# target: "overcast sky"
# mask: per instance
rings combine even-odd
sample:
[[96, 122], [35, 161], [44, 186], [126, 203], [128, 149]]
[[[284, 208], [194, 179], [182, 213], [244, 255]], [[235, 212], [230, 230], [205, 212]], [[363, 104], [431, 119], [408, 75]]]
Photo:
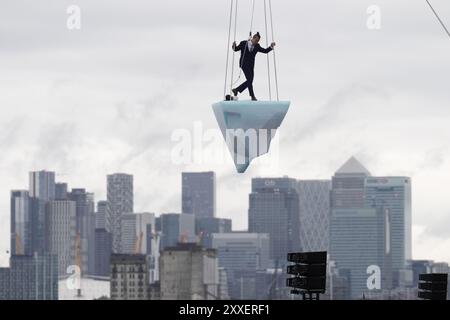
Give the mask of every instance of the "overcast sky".
[[[210, 105], [222, 98], [225, 63], [229, 0], [102, 1], [82, 0], [61, 1], [1, 0], [0, 16], [0, 264], [6, 264], [9, 245], [9, 190], [28, 188], [28, 171], [44, 169], [57, 171], [57, 181], [67, 181], [70, 187], [85, 187], [100, 200], [106, 197], [106, 174], [117, 172], [132, 173], [135, 178], [135, 212], [180, 212], [181, 171], [217, 171], [218, 216], [232, 218], [236, 229], [247, 228], [248, 195], [252, 176], [287, 176], [304, 179], [328, 179], [350, 156], [355, 155], [375, 175], [407, 175], [413, 180], [413, 258], [424, 258], [450, 262], [450, 207], [448, 187], [450, 183], [450, 58], [450, 41], [426, 4], [425, 0], [323, 0], [307, 1], [273, 0], [274, 22], [281, 98], [293, 102], [280, 131], [279, 167], [267, 167], [263, 163], [252, 165], [245, 175], [237, 175], [230, 157], [223, 163], [172, 164], [172, 134], [177, 129], [193, 130], [194, 123], [199, 120], [205, 130], [218, 128]], [[267, 98], [266, 59], [260, 55], [256, 68], [255, 91], [260, 99]], [[239, 0], [238, 40], [246, 38], [250, 22], [250, 0]], [[81, 8], [81, 30], [68, 30], [66, 8], [75, 3]], [[368, 6], [373, 4], [381, 8], [381, 30], [369, 30], [366, 25]], [[445, 0], [432, 0], [445, 22], [450, 26], [450, 3]], [[254, 31], [261, 31], [265, 43], [262, 0], [257, 0]], [[226, 150], [223, 143], [209, 143], [203, 147], [217, 151]]]

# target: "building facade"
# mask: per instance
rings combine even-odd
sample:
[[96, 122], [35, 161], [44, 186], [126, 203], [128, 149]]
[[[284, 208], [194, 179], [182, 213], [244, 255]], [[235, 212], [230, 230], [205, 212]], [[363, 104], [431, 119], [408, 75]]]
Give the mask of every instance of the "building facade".
[[158, 219], [157, 225], [159, 229], [158, 230], [161, 234], [161, 251], [168, 247], [176, 247], [180, 243], [197, 243], [198, 239], [195, 233], [195, 216], [191, 214], [183, 214], [170, 213], [166, 214], [162, 214]]
[[249, 222], [248, 224], [250, 233], [264, 233], [269, 234], [270, 240], [270, 257], [275, 264], [282, 265], [286, 264], [287, 252], [295, 252], [301, 250], [300, 241], [300, 225], [299, 202], [299, 197], [297, 189], [297, 180], [286, 177], [281, 178], [258, 178], [252, 179], [252, 192], [249, 197]]
[[215, 250], [203, 248], [194, 244], [181, 244], [172, 248], [167, 248], [161, 252], [160, 261], [160, 274], [161, 300], [216, 300], [219, 296], [219, 272], [217, 259]]
[[270, 253], [270, 240], [268, 234], [263, 234], [240, 232], [234, 232], [232, 233], [218, 233], [212, 234], [212, 248], [217, 251], [218, 265], [225, 270], [227, 278], [228, 295], [233, 299], [256, 299], [261, 298], [256, 290], [256, 273], [260, 270], [266, 270], [270, 265], [269, 257]]
[[75, 264], [75, 252], [76, 230], [76, 204], [74, 201], [64, 200], [55, 200], [49, 202], [46, 223], [47, 221], [47, 247], [50, 253], [56, 255], [58, 260], [58, 273], [62, 276], [67, 274], [67, 268], [71, 265]]
[[320, 251], [328, 251], [329, 236], [330, 204], [331, 180], [299, 180], [297, 186], [299, 198], [300, 228], [300, 243], [303, 252]]
[[57, 259], [55, 255], [38, 255], [37, 253], [33, 255], [22, 255], [10, 256], [10, 268], [0, 268], [0, 300], [58, 300], [58, 272]]
[[[411, 242], [411, 182], [409, 177], [373, 177], [370, 173], [359, 161], [352, 157], [337, 171], [332, 179], [330, 237], [330, 255], [339, 270], [347, 275], [350, 285], [350, 296], [355, 299], [378, 292], [389, 292], [402, 282], [407, 257], [410, 256]], [[378, 286], [374, 286], [369, 282], [375, 277], [379, 277]]]
[[106, 229], [111, 232], [113, 244], [112, 245], [112, 249], [114, 253], [122, 253], [121, 238], [121, 216], [126, 213], [133, 213], [133, 176], [126, 174], [113, 174], [107, 176], [107, 202], [108, 202], [106, 218]]
[[129, 213], [127, 214], [123, 214], [121, 218], [121, 231], [122, 253], [138, 253], [147, 255], [151, 253], [151, 246], [150, 242], [155, 231], [155, 215], [152, 213]]
[[148, 300], [149, 286], [147, 260], [145, 255], [135, 254], [111, 254], [111, 277], [110, 296], [112, 300]]
[[45, 241], [46, 237], [46, 232], [45, 228], [46, 224], [45, 220], [48, 201], [55, 200], [55, 173], [48, 171], [36, 171], [29, 173], [29, 189], [30, 203], [32, 222], [32, 253], [44, 254], [49, 251], [47, 250]]
[[68, 193], [68, 199], [75, 202], [76, 206], [76, 236], [80, 238], [80, 250], [82, 266], [82, 274], [94, 274], [95, 246], [95, 220], [94, 209], [93, 194], [88, 192], [82, 188], [77, 188]]
[[33, 245], [32, 240], [33, 236], [32, 213], [31, 203], [28, 190], [13, 190], [11, 193], [11, 200], [10, 205], [11, 211], [10, 222], [11, 220], [10, 239], [10, 245], [11, 255], [22, 255], [20, 254], [31, 255], [33, 252]]
[[97, 228], [95, 231], [95, 267], [94, 275], [101, 277], [110, 277], [110, 260], [112, 252], [112, 237], [110, 232], [105, 229], [101, 229]]
[[212, 248], [212, 235], [216, 233], [230, 233], [232, 230], [232, 219], [224, 219], [208, 217], [206, 218], [196, 218], [196, 234], [199, 238], [200, 244], [206, 248]]
[[99, 229], [107, 229], [106, 219], [107, 211], [107, 201], [98, 201], [97, 206], [97, 210], [95, 214], [96, 218], [95, 219], [95, 227]]
[[216, 213], [216, 178], [214, 172], [208, 172], [190, 173], [186, 172], [182, 174], [182, 213], [187, 214], [193, 214], [197, 217], [215, 217]]

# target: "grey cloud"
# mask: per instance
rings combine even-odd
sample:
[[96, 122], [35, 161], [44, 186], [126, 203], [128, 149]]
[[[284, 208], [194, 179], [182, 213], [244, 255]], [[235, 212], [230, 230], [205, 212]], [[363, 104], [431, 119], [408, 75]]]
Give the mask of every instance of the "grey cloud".
[[77, 166], [72, 159], [74, 147], [78, 144], [82, 144], [80, 135], [77, 131], [77, 127], [74, 123], [68, 122], [63, 122], [59, 124], [54, 124], [44, 123], [37, 138], [36, 144], [38, 148], [35, 154], [32, 155], [33, 162], [33, 167], [37, 168], [42, 167], [56, 168], [64, 172], [68, 171]]
[[[139, 183], [136, 190], [136, 205], [148, 211], [177, 211], [180, 205], [179, 178], [184, 166], [174, 167], [167, 161], [171, 131], [176, 128], [191, 128], [194, 120], [201, 120], [206, 126], [217, 127], [209, 105], [222, 97], [229, 1], [193, 0], [146, 1], [134, 0], [76, 0], [82, 11], [82, 31], [72, 33], [66, 29], [66, 9], [74, 0], [4, 1], [0, 15], [0, 81], [2, 117], [0, 144], [2, 155], [2, 179], [0, 207], [2, 221], [8, 225], [8, 189], [26, 184], [26, 172], [34, 167], [53, 169], [66, 173], [68, 182], [85, 183], [88, 189], [104, 195], [106, 171], [125, 170], [134, 174]], [[420, 164], [409, 162], [410, 156], [423, 157], [423, 166], [432, 173], [439, 171], [447, 181], [448, 138], [444, 126], [432, 120], [449, 118], [448, 104], [450, 97], [446, 75], [450, 69], [448, 55], [450, 44], [424, 2], [379, 0], [382, 11], [382, 30], [371, 32], [365, 27], [366, 9], [373, 1], [348, 1], [322, 0], [305, 3], [289, 0], [273, 1], [280, 89], [283, 98], [292, 99], [292, 108], [282, 127], [283, 174], [301, 178], [314, 169], [327, 179], [350, 155], [357, 155], [374, 174], [398, 173], [398, 167], [407, 172], [420, 171]], [[252, 168], [243, 176], [236, 175], [231, 161], [216, 168], [219, 187], [223, 193], [219, 195], [219, 213], [235, 218], [235, 228], [245, 227], [250, 179], [254, 174], [265, 175], [264, 167]], [[239, 40], [248, 34], [250, 1], [240, 1]], [[266, 95], [265, 60], [260, 56], [257, 67], [256, 86], [261, 99]], [[425, 208], [433, 192], [430, 187], [425, 193], [415, 195], [414, 202]], [[447, 2], [435, 1], [445, 20], [450, 7]], [[431, 145], [424, 138], [437, 124], [440, 128]], [[413, 132], [401, 124], [414, 118], [418, 119]], [[258, 11], [254, 26], [264, 33], [261, 16]], [[391, 164], [386, 160], [393, 150], [399, 160]], [[7, 232], [1, 232], [0, 243], [8, 243]], [[422, 211], [413, 213], [417, 217], [437, 214]], [[127, 145], [126, 151], [106, 148]], [[95, 156], [112, 154], [110, 160]], [[49, 92], [36, 92], [47, 86]], [[212, 169], [198, 166], [199, 171]]]
[[432, 170], [441, 169], [446, 160], [447, 156], [448, 148], [442, 146], [436, 149], [428, 150], [424, 153], [423, 159], [424, 158], [422, 163], [418, 169], [419, 170], [430, 169]]

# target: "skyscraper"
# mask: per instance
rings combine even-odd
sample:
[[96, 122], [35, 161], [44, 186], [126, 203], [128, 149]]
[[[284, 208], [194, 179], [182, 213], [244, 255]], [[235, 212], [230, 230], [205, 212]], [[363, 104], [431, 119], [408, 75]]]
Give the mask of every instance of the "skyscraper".
[[94, 258], [95, 264], [94, 276], [109, 277], [110, 275], [110, 261], [112, 245], [112, 237], [110, 233], [105, 229], [95, 229], [95, 260]]
[[55, 186], [55, 199], [58, 200], [67, 200], [68, 194], [68, 184], [66, 183], [56, 183]]
[[409, 177], [373, 177], [362, 164], [352, 157], [338, 170], [332, 180], [332, 186], [331, 199], [330, 250], [331, 259], [335, 261], [337, 268], [347, 274], [350, 282], [351, 294], [352, 298], [360, 298], [362, 294], [373, 288], [368, 288], [367, 281], [370, 275], [369, 269], [379, 268], [381, 277], [381, 289], [391, 289], [398, 285], [401, 269], [405, 269], [406, 257], [410, 257], [411, 243], [411, 182]]
[[96, 223], [95, 221], [96, 228], [102, 229], [106, 229], [106, 225], [107, 203], [109, 202], [105, 201], [98, 201], [97, 206], [97, 211], [95, 215], [96, 217]]
[[28, 191], [24, 190], [11, 191], [11, 230], [10, 235], [11, 239], [10, 246], [12, 255], [30, 255], [33, 253], [32, 238], [33, 227], [32, 222], [32, 214], [30, 198]]
[[335, 263], [340, 272], [349, 275], [350, 291], [351, 298], [360, 299], [373, 288], [367, 286], [367, 281], [369, 277], [375, 270], [379, 271], [376, 276], [380, 275], [380, 287], [377, 289], [392, 289], [392, 272], [390, 256], [390, 218], [389, 213], [373, 208], [350, 208], [348, 209], [341, 208], [337, 209], [333, 209], [330, 226], [330, 252], [331, 258]]
[[338, 169], [332, 179], [331, 204], [332, 208], [336, 209], [339, 208], [364, 208], [365, 204], [365, 200], [364, 196], [365, 188], [364, 190], [365, 179], [372, 175], [356, 158], [352, 157]]
[[392, 220], [392, 240], [391, 244], [392, 266], [395, 273], [406, 266], [406, 261], [412, 258], [412, 222], [411, 199], [411, 179], [407, 177], [370, 177], [365, 180], [365, 191], [366, 207], [381, 208], [384, 210], [388, 210]]
[[297, 187], [299, 198], [300, 226], [300, 240], [302, 251], [306, 252], [317, 251], [328, 251], [329, 222], [330, 216], [330, 198], [331, 182], [328, 180], [299, 180]]
[[29, 172], [29, 192], [31, 209], [32, 225], [32, 253], [37, 252], [40, 254], [44, 254], [47, 250], [45, 242], [46, 232], [45, 228], [46, 224], [45, 218], [46, 214], [46, 208], [48, 201], [54, 200], [55, 196], [55, 172], [43, 171]]
[[118, 174], [107, 175], [107, 199], [108, 203], [106, 219], [106, 229], [110, 231], [112, 235], [112, 249], [114, 253], [122, 253], [121, 238], [121, 216], [125, 213], [133, 213], [133, 176], [131, 175], [118, 173]]
[[193, 214], [199, 217], [215, 217], [216, 213], [216, 197], [215, 174], [214, 172], [208, 172], [188, 173], [182, 173], [182, 213], [187, 214]]
[[249, 197], [249, 232], [254, 233], [267, 233], [270, 237], [270, 257], [279, 267], [286, 262], [287, 253], [300, 250], [300, 230], [299, 197], [297, 190], [297, 180], [285, 177], [283, 178], [256, 178], [252, 180], [252, 192]]
[[43, 170], [44, 171], [37, 171], [29, 173], [29, 191], [30, 197], [37, 198], [46, 201], [53, 200], [55, 197], [55, 173]]
[[68, 199], [74, 201], [76, 205], [76, 235], [80, 237], [81, 245], [82, 273], [85, 274], [87, 273], [94, 274], [94, 262], [95, 232], [95, 218], [93, 210], [93, 202], [92, 195], [82, 188], [74, 188], [68, 195]]
[[76, 229], [76, 204], [74, 201], [64, 200], [55, 200], [49, 202], [46, 220], [47, 224], [47, 232], [46, 236], [47, 246], [49, 253], [56, 255], [58, 260], [58, 272], [60, 276], [67, 275], [67, 268], [71, 265], [75, 264], [75, 251]]
[[263, 234], [240, 232], [227, 233], [212, 234], [212, 248], [217, 250], [218, 263], [220, 268], [224, 268], [227, 276], [229, 295], [232, 299], [255, 299], [260, 298], [261, 292], [256, 292], [256, 272], [259, 270], [266, 270], [269, 266], [269, 252], [270, 242], [268, 234]]

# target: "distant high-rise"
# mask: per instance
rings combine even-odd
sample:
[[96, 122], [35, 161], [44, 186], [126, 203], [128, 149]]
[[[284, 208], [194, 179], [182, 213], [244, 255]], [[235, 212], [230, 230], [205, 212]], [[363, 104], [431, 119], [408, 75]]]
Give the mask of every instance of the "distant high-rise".
[[121, 238], [121, 216], [126, 213], [133, 213], [133, 176], [126, 174], [113, 174], [107, 176], [107, 199], [108, 203], [106, 219], [106, 229], [110, 231], [112, 235], [112, 249], [114, 253], [122, 253]]
[[212, 248], [212, 235], [215, 233], [230, 233], [232, 230], [232, 219], [225, 219], [209, 217], [204, 218], [196, 218], [196, 234], [199, 238], [202, 245], [206, 248]]
[[33, 253], [32, 232], [33, 232], [31, 203], [28, 191], [24, 190], [15, 190], [11, 192], [11, 229], [10, 233], [11, 241], [11, 255], [30, 255]]
[[29, 173], [29, 191], [30, 197], [37, 198], [45, 201], [54, 200], [55, 198], [55, 173], [47, 171], [36, 171]]
[[361, 298], [363, 294], [368, 292], [367, 281], [369, 276], [368, 269], [378, 268], [381, 272], [381, 289], [390, 289], [399, 285], [401, 270], [405, 268], [406, 258], [410, 256], [411, 244], [411, 182], [409, 177], [373, 177], [366, 168], [353, 157], [338, 170], [332, 180], [330, 236], [330, 251], [331, 259], [335, 261], [337, 268], [347, 274], [350, 284], [350, 293], [353, 298]]
[[58, 276], [57, 257], [54, 255], [40, 255], [36, 253], [33, 255], [14, 255], [10, 257], [10, 268], [0, 268], [0, 300], [58, 300]]
[[194, 244], [180, 244], [175, 247], [167, 248], [161, 252], [160, 274], [161, 296], [161, 300], [214, 300], [218, 299], [219, 291], [219, 271], [215, 249], [205, 249]]
[[306, 252], [317, 251], [328, 251], [329, 220], [330, 218], [330, 198], [331, 182], [328, 180], [299, 180], [297, 187], [299, 198], [300, 226], [300, 240], [302, 251]]
[[74, 201], [76, 204], [76, 235], [80, 237], [81, 243], [82, 272], [92, 274], [94, 273], [94, 253], [95, 239], [94, 241], [95, 233], [95, 218], [93, 210], [93, 195], [82, 188], [75, 188], [68, 195], [68, 199]]
[[107, 205], [107, 201], [98, 201], [97, 206], [97, 211], [95, 215], [96, 217], [96, 223], [95, 221], [96, 228], [102, 229], [106, 229], [106, 223]]
[[371, 208], [348, 208], [333, 209], [330, 225], [330, 252], [331, 258], [335, 263], [339, 271], [349, 275], [350, 289], [351, 298], [360, 299], [372, 289], [367, 287], [367, 280], [374, 270], [378, 270], [381, 277], [381, 289], [387, 290], [392, 289], [392, 269], [390, 248], [391, 238], [390, 234], [391, 226], [391, 218], [388, 212]]
[[159, 218], [159, 224], [161, 235], [161, 249], [163, 250], [167, 247], [174, 247], [181, 243], [197, 243], [197, 238], [195, 234], [195, 216], [190, 214], [178, 214], [172, 213], [170, 214], [162, 214]]
[[88, 194], [85, 189], [77, 188], [72, 190], [68, 195], [68, 199], [76, 203], [76, 232], [83, 236], [86, 233], [84, 229], [86, 224], [86, 218], [90, 213], [90, 206], [88, 200]]
[[55, 199], [55, 172], [43, 171], [29, 172], [29, 193], [31, 205], [32, 229], [32, 252], [38, 252], [39, 254], [43, 254], [49, 250], [45, 247], [46, 229], [45, 231], [46, 223], [45, 219], [47, 202]]
[[228, 233], [212, 234], [212, 248], [217, 250], [218, 263], [220, 268], [224, 268], [227, 276], [229, 295], [232, 299], [256, 299], [261, 298], [262, 292], [256, 292], [256, 272], [259, 270], [266, 270], [269, 266], [269, 252], [270, 242], [268, 234], [262, 234], [239, 232]]
[[95, 229], [95, 265], [94, 276], [110, 277], [110, 261], [112, 245], [112, 237], [110, 233], [105, 229]]
[[67, 200], [68, 196], [68, 184], [66, 183], [56, 183], [55, 186], [55, 199], [58, 200]]
[[365, 179], [372, 175], [356, 158], [352, 157], [338, 169], [332, 179], [331, 204], [332, 208], [364, 208], [365, 205], [364, 190]]
[[297, 190], [297, 180], [285, 177], [283, 178], [256, 178], [252, 180], [252, 192], [249, 197], [249, 232], [254, 233], [267, 233], [270, 237], [270, 257], [274, 262], [280, 266], [286, 263], [287, 253], [300, 250], [300, 230], [299, 197]]
[[193, 214], [199, 217], [215, 217], [216, 213], [216, 197], [215, 172], [208, 172], [188, 173], [186, 172], [182, 174], [182, 213], [187, 214]]
[[60, 276], [67, 275], [67, 268], [71, 265], [75, 264], [75, 252], [76, 230], [76, 202], [67, 200], [55, 200], [49, 202], [47, 215], [46, 219], [47, 223], [47, 247], [50, 253], [56, 255], [58, 260], [58, 272]]
[[97, 206], [97, 211], [95, 214], [95, 220], [94, 243], [95, 243], [94, 250], [94, 274], [97, 276], [110, 277], [110, 258], [112, 251], [112, 235], [107, 229], [106, 217], [107, 213], [107, 201], [98, 201]]
[[397, 271], [405, 267], [407, 259], [411, 259], [412, 255], [412, 233], [411, 188], [411, 179], [408, 177], [371, 177], [366, 179], [365, 184], [365, 198], [367, 207], [378, 208], [389, 211], [391, 217], [392, 231], [391, 236], [392, 260], [393, 268]]

